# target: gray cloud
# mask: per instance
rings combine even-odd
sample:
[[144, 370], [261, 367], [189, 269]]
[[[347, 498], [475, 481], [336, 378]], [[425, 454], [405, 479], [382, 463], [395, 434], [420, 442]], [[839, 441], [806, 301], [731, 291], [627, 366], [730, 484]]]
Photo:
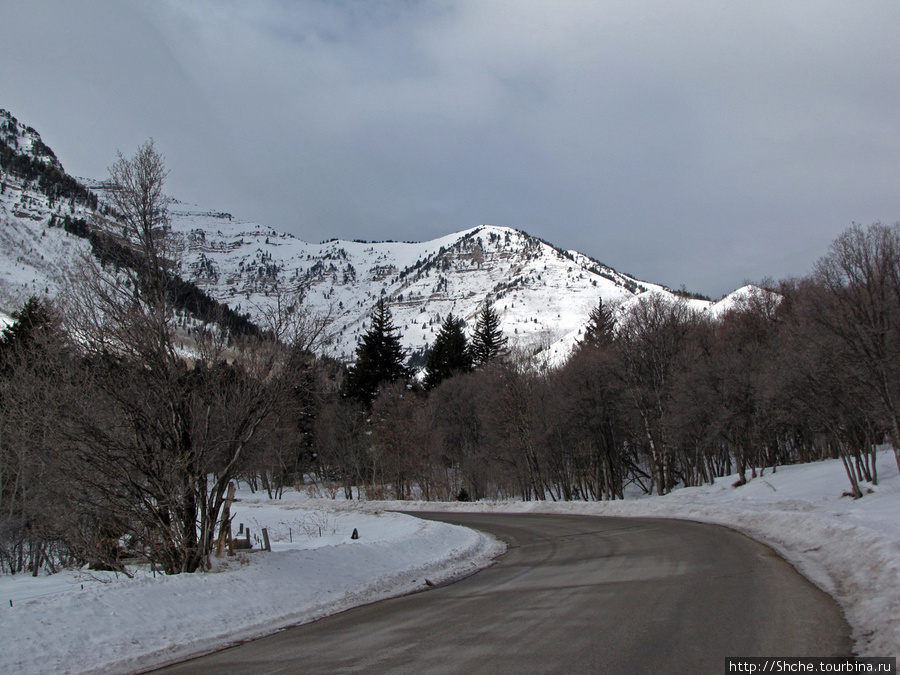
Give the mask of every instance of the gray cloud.
[[315, 241], [329, 237], [423, 239], [484, 223], [517, 227], [641, 277], [718, 296], [749, 280], [805, 273], [837, 233], [853, 222], [900, 219], [900, 85], [895, 71], [900, 49], [893, 33], [900, 21], [900, 5], [894, 2], [530, 2], [519, 0], [276, 1], [108, 2], [85, 0], [27, 3], [0, 0], [0, 37], [6, 65], [0, 72], [0, 104], [40, 131], [70, 171], [102, 177], [119, 147], [126, 154], [151, 135], [168, 158], [172, 193]]

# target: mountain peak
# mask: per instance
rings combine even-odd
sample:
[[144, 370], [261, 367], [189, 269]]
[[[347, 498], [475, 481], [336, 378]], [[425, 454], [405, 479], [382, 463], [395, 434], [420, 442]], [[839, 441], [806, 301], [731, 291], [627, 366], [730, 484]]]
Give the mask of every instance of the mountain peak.
[[63, 172], [63, 167], [52, 150], [42, 140], [39, 133], [31, 127], [19, 122], [10, 112], [4, 109], [0, 109], [0, 140], [11, 152], [50, 165]]
[[182, 275], [241, 312], [262, 316], [280, 294], [301, 294], [310, 310], [330, 314], [333, 321], [332, 349], [336, 356], [350, 359], [370, 313], [380, 299], [387, 301], [409, 354], [421, 356], [432, 343], [443, 318], [449, 311], [464, 320], [471, 330], [480, 307], [486, 300], [494, 303], [501, 318], [501, 327], [512, 343], [530, 354], [545, 350], [561, 338], [583, 326], [599, 297], [616, 304], [656, 286], [626, 276], [581, 253], [566, 251], [515, 228], [484, 224], [423, 242], [375, 242], [332, 239], [313, 245], [259, 224], [240, 221], [212, 212], [179, 204], [172, 211], [173, 230], [183, 241]]

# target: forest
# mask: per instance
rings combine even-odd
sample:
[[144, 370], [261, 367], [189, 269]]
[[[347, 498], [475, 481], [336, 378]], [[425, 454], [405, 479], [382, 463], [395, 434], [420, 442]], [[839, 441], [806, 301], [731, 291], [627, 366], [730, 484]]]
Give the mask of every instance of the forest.
[[57, 300], [30, 299], [0, 337], [0, 573], [32, 573], [83, 564], [128, 573], [128, 563], [142, 560], [166, 574], [203, 571], [227, 527], [229, 484], [240, 481], [277, 499], [285, 488], [315, 482], [335, 495], [351, 499], [491, 500], [615, 500], [630, 494], [661, 494], [736, 473], [735, 486], [787, 464], [840, 457], [846, 470], [848, 496], [863, 499], [866, 483], [878, 483], [875, 448], [890, 442], [900, 467], [900, 225], [853, 225], [838, 237], [807, 276], [761, 283], [719, 318], [692, 310], [686, 299], [648, 292], [619, 308], [597, 303], [578, 347], [561, 367], [541, 367], [502, 336], [495, 309], [486, 301], [470, 335], [453, 315], [446, 317], [421, 373], [410, 372], [387, 303], [379, 303], [351, 368], [319, 355], [329, 318], [305, 313], [301, 297], [279, 300], [259, 331], [236, 331], [210, 319], [186, 337], [176, 321], [180, 281], [171, 269], [162, 160], [150, 142], [111, 167], [111, 205], [91, 226], [133, 251], [126, 260], [86, 254], [71, 277], [67, 292]]

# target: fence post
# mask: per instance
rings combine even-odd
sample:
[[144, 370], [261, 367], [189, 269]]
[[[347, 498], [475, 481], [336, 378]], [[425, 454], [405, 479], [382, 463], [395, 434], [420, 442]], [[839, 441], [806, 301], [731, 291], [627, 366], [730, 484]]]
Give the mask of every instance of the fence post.
[[217, 546], [216, 556], [221, 557], [223, 550], [227, 545], [229, 555], [233, 555], [230, 509], [235, 495], [235, 483], [230, 481], [223, 509], [219, 527], [219, 536]]

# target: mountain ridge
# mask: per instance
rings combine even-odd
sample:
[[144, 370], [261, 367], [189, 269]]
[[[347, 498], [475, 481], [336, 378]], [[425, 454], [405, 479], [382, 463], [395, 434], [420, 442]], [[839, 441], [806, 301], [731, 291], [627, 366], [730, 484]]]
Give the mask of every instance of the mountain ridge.
[[[448, 311], [464, 320], [471, 332], [477, 312], [484, 302], [492, 302], [500, 315], [501, 328], [513, 346], [529, 355], [540, 355], [558, 362], [568, 354], [599, 300], [619, 306], [646, 292], [677, 294], [662, 286], [636, 279], [579, 252], [566, 250], [514, 228], [482, 224], [424, 242], [373, 242], [327, 239], [316, 245], [255, 222], [236, 219], [230, 214], [172, 200], [170, 206], [171, 234], [179, 244], [178, 274], [239, 314], [260, 322], [278, 302], [302, 296], [309, 311], [331, 317], [330, 355], [350, 361], [370, 313], [380, 299], [387, 301], [413, 365], [420, 364]], [[8, 111], [0, 110], [0, 147], [4, 148], [0, 200], [0, 309], [11, 313], [31, 295], [55, 295], [62, 290], [67, 267], [78, 253], [89, 249], [89, 243], [75, 235], [73, 227], [89, 228], [91, 220], [105, 212], [104, 181], [71, 178], [37, 131], [17, 121]], [[697, 310], [716, 309], [711, 301], [689, 300]]]

